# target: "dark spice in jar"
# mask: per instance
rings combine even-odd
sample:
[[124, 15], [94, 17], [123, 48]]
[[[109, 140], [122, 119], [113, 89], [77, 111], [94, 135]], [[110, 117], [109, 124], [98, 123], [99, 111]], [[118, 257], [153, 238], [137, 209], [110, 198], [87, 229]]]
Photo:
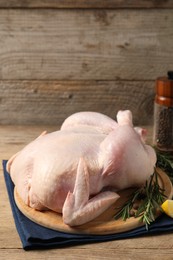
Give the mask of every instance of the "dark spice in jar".
[[168, 72], [168, 78], [166, 77], [158, 78], [156, 82], [156, 94], [155, 98], [154, 117], [154, 143], [158, 149], [162, 150], [163, 151], [173, 151], [173, 72]]
[[158, 119], [158, 129], [156, 135], [156, 140], [158, 148], [171, 147], [173, 147], [173, 141], [172, 137], [173, 133], [173, 108], [169, 107], [167, 108], [165, 108], [159, 112]]

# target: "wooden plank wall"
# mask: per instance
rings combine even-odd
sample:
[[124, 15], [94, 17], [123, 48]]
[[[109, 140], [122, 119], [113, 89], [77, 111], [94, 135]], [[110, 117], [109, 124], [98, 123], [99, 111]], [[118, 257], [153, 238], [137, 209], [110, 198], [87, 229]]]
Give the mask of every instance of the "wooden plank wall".
[[105, 113], [114, 119], [118, 109], [129, 109], [133, 111], [135, 124], [152, 124], [154, 91], [155, 79], [159, 76], [166, 75], [167, 71], [173, 69], [173, 0], [128, 0], [90, 0], [86, 1], [80, 0], [33, 0], [29, 1], [17, 0], [0, 0], [0, 124], [55, 124], [60, 125], [67, 116], [77, 111], [90, 110]]

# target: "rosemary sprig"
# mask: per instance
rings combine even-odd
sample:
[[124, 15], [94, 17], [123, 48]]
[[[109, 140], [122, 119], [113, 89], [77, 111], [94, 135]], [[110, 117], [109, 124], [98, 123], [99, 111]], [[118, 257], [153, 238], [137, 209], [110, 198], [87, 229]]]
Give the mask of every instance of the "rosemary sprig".
[[[115, 219], [121, 218], [125, 221], [128, 217], [134, 216], [135, 218], [140, 217], [140, 221], [141, 221], [146, 224], [146, 228], [147, 230], [151, 222], [155, 221], [156, 212], [158, 211], [162, 211], [161, 206], [160, 206], [163, 202], [165, 197], [163, 188], [162, 190], [158, 183], [158, 176], [156, 170], [155, 170], [149, 181], [146, 182], [144, 186], [140, 188], [135, 190], [132, 195], [129, 199], [115, 216]], [[160, 151], [155, 147], [154, 148], [156, 152], [157, 158], [156, 168], [157, 167], [158, 167], [165, 171], [169, 177], [173, 184], [173, 156], [169, 153], [163, 153]]]
[[142, 187], [138, 189], [135, 190], [130, 198], [123, 206], [120, 210], [115, 216], [115, 220], [121, 217], [124, 221], [128, 218], [132, 216], [136, 217], [134, 218], [140, 217], [140, 221], [141, 221], [146, 225], [146, 229], [148, 229], [148, 225], [155, 220], [156, 213], [158, 210], [162, 211], [160, 205], [163, 203], [165, 195], [164, 194], [164, 190], [160, 188], [159, 184], [158, 183], [158, 178], [157, 173], [155, 170], [149, 181], [146, 181], [146, 184]]
[[170, 179], [173, 184], [173, 155], [172, 155], [169, 153], [164, 153], [160, 151], [156, 148], [155, 149], [157, 157], [157, 161], [156, 166], [160, 168], [166, 172]]

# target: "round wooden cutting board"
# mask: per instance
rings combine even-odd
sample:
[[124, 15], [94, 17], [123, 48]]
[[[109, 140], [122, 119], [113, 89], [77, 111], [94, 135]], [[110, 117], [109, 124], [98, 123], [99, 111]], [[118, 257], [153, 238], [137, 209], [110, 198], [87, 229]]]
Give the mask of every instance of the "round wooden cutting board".
[[[59, 231], [68, 233], [85, 234], [95, 234], [100, 235], [118, 233], [128, 231], [137, 227], [144, 225], [138, 218], [131, 217], [125, 221], [121, 219], [115, 220], [114, 217], [115, 214], [119, 209], [128, 199], [134, 190], [135, 189], [129, 189], [119, 192], [120, 198], [107, 210], [101, 215], [92, 221], [80, 226], [75, 227], [71, 227], [63, 223], [62, 215], [52, 211], [46, 210], [48, 211], [38, 211], [27, 206], [21, 199], [15, 188], [14, 195], [15, 201], [17, 206], [22, 213], [31, 220], [36, 223], [48, 228]], [[161, 170], [162, 169], [157, 168], [156, 170], [158, 174], [159, 178], [159, 186], [165, 190], [164, 194], [168, 198], [172, 198], [172, 185], [170, 180], [166, 173]]]

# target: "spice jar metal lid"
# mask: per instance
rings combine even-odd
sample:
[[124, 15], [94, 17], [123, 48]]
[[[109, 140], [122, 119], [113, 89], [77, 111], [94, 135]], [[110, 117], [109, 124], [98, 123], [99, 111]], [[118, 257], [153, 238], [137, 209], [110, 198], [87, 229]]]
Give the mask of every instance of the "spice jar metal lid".
[[168, 71], [168, 77], [161, 77], [157, 78], [155, 87], [156, 89], [156, 93], [155, 102], [161, 105], [167, 106], [169, 107], [173, 106], [173, 71]]

